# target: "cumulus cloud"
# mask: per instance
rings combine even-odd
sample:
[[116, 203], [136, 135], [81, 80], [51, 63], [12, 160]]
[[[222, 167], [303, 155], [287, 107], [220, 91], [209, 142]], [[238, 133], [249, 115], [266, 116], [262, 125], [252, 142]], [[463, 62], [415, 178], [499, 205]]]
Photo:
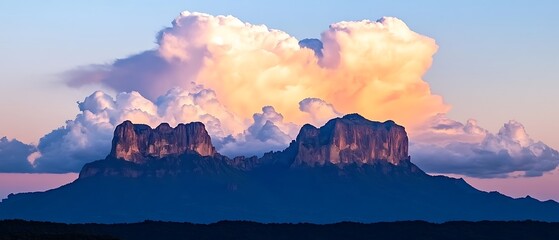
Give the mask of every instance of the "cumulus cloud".
[[226, 143], [218, 150], [223, 154], [233, 156], [246, 155], [244, 156], [260, 155], [265, 152], [272, 151], [277, 151], [285, 149], [290, 142], [295, 138], [299, 130], [299, 126], [293, 123], [283, 121], [283, 116], [279, 113], [271, 106], [264, 106], [261, 113], [255, 113], [253, 116], [253, 123], [242, 134], [238, 134], [235, 138], [227, 138], [232, 140]]
[[[421, 77], [429, 67], [437, 47], [434, 40], [413, 32], [401, 20], [394, 18], [383, 18], [377, 21], [344, 22], [333, 24], [321, 35], [321, 39], [306, 39], [299, 41], [285, 32], [244, 22], [232, 16], [213, 16], [201, 13], [184, 12], [172, 22], [172, 26], [160, 31], [156, 39], [158, 47], [116, 61], [107, 65], [92, 65], [72, 70], [65, 75], [67, 85], [75, 87], [90, 84], [102, 84], [119, 92], [115, 99], [101, 92], [94, 93], [79, 105], [81, 112], [75, 120], [45, 136], [39, 145], [40, 156], [35, 164], [46, 169], [57, 164], [66, 167], [55, 170], [67, 171], [95, 158], [99, 159], [110, 141], [110, 129], [125, 119], [154, 126], [161, 122], [168, 122], [172, 125], [180, 122], [201, 121], [205, 123], [217, 148], [226, 154], [259, 154], [264, 150], [281, 150], [295, 137], [298, 126], [308, 122], [319, 125], [343, 112], [358, 112], [372, 119], [393, 119], [405, 124], [411, 124], [448, 109], [440, 97], [431, 93], [428, 85]], [[92, 154], [88, 157], [80, 156], [88, 151]], [[78, 148], [91, 149], [79, 152]], [[62, 148], [69, 143], [69, 149]], [[56, 161], [55, 156], [63, 156]]]
[[10, 140], [3, 136], [0, 140], [0, 172], [18, 173], [21, 172], [32, 172], [33, 168], [31, 164], [27, 159], [28, 156], [36, 150], [35, 146], [25, 144], [15, 139]]
[[123, 92], [113, 97], [98, 90], [77, 104], [80, 112], [74, 120], [67, 121], [65, 126], [55, 130], [41, 138], [37, 148], [21, 154], [33, 158], [33, 171], [59, 173], [79, 171], [85, 163], [104, 158], [109, 152], [114, 129], [119, 124], [126, 120], [130, 120], [135, 123], [142, 123], [155, 127], [164, 122], [174, 125], [187, 122], [199, 121], [204, 123], [218, 151], [229, 156], [247, 155], [258, 155], [271, 150], [280, 150], [286, 147], [298, 132], [298, 125], [283, 120], [283, 116], [270, 106], [263, 107], [261, 113], [254, 113], [252, 121], [244, 121], [231, 113], [218, 101], [215, 92], [198, 85], [192, 84], [188, 89], [174, 88], [168, 91], [154, 101], [148, 99], [137, 92]]
[[444, 114], [439, 114], [431, 119], [422, 131], [412, 138], [410, 149], [412, 160], [427, 172], [440, 173], [450, 173], [482, 178], [507, 177], [515, 177], [520, 176], [529, 177], [540, 176], [544, 173], [555, 169], [559, 163], [559, 152], [540, 142], [530, 138], [522, 124], [515, 121], [506, 122], [498, 133], [494, 134], [478, 126], [476, 120], [469, 120], [465, 124], [449, 119]]
[[557, 166], [557, 151], [529, 137], [520, 123], [508, 122], [499, 133], [493, 134], [478, 126], [474, 119], [464, 124], [449, 119], [444, 115], [449, 109], [440, 96], [431, 93], [429, 85], [421, 78], [429, 68], [437, 46], [434, 40], [413, 31], [402, 21], [396, 18], [385, 17], [375, 21], [345, 21], [332, 24], [321, 34], [320, 39], [304, 39], [299, 41], [285, 32], [244, 22], [232, 16], [213, 16], [201, 13], [182, 12], [173, 22], [171, 26], [160, 31], [156, 38], [156, 48], [117, 60], [110, 64], [85, 66], [65, 73], [65, 81], [69, 86], [77, 87], [89, 84], [101, 84], [119, 92], [114, 98], [102, 92], [95, 92], [79, 104], [80, 113], [62, 127], [44, 136], [29, 157], [36, 171], [59, 172], [77, 171], [84, 163], [102, 158], [108, 153], [114, 127], [125, 120], [156, 126], [163, 121], [173, 125], [183, 122], [201, 121], [205, 124], [218, 151], [230, 156], [260, 154], [266, 151], [284, 149], [295, 136], [299, 126], [309, 122], [319, 126], [329, 119], [350, 112], [357, 112], [368, 118], [381, 121], [391, 119], [405, 126], [412, 135], [411, 153], [414, 161], [429, 172], [456, 173], [479, 177], [504, 177], [513, 175], [536, 176]]
[[333, 105], [328, 103], [321, 99], [315, 98], [306, 98], [299, 102], [299, 108], [300, 110], [309, 114], [312, 120], [308, 122], [317, 126], [321, 126], [325, 124], [329, 120], [336, 117], [340, 117], [342, 114], [338, 112], [334, 109]]
[[184, 12], [172, 22], [172, 26], [161, 30], [156, 39], [158, 47], [117, 61], [109, 65], [93, 66], [74, 70], [66, 75], [66, 82], [71, 86], [80, 86], [86, 84], [102, 84], [118, 91], [136, 91], [152, 101], [173, 87], [188, 88], [192, 81], [212, 90], [228, 111], [241, 119], [248, 119], [263, 106], [272, 106], [284, 115], [285, 120], [301, 125], [312, 119], [306, 114], [297, 109], [298, 102], [311, 96], [328, 102], [341, 112], [358, 112], [371, 119], [384, 120], [391, 119], [410, 127], [423, 121], [434, 114], [448, 110], [441, 97], [431, 93], [428, 84], [421, 78], [430, 66], [437, 47], [434, 40], [411, 31], [400, 19], [386, 17], [376, 21], [367, 20], [335, 23], [322, 33], [320, 39], [306, 39], [299, 41], [285, 32], [244, 22], [232, 16], [213, 16], [201, 13]]

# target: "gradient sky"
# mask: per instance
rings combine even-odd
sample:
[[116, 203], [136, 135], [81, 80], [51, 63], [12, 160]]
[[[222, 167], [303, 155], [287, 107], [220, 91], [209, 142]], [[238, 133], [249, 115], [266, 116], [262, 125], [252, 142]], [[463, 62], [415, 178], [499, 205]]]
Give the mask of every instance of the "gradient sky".
[[[213, 15], [230, 14], [242, 20], [282, 30], [299, 39], [316, 38], [331, 23], [346, 20], [377, 19], [383, 16], [399, 17], [413, 30], [436, 40], [440, 48], [434, 57], [433, 65], [424, 78], [430, 85], [433, 92], [444, 97], [445, 102], [452, 106], [449, 117], [463, 122], [469, 118], [476, 118], [480, 125], [494, 132], [510, 119], [522, 122], [531, 136], [559, 150], [559, 102], [556, 98], [559, 87], [559, 38], [557, 10], [559, 6], [555, 1], [541, 1], [534, 3], [527, 1], [478, 1], [458, 2], [424, 1], [412, 3], [408, 1], [287, 1], [265, 2], [243, 1], [168, 1], [162, 2], [122, 0], [124, 1], [1, 1], [0, 28], [4, 30], [0, 38], [0, 78], [3, 84], [0, 89], [1, 113], [0, 137], [16, 138], [27, 143], [37, 143], [39, 137], [63, 125], [65, 120], [73, 119], [78, 112], [76, 104], [100, 86], [91, 86], [72, 90], [60, 82], [59, 74], [75, 67], [95, 63], [104, 63], [154, 47], [155, 33], [167, 26], [183, 10], [205, 12]], [[516, 196], [526, 195], [511, 187], [519, 182], [543, 187], [531, 194], [543, 198], [559, 199], [559, 194], [548, 187], [559, 178], [546, 176], [541, 178], [522, 180], [485, 181], [474, 184], [488, 190], [501, 190]], [[0, 185], [0, 195], [8, 188]]]

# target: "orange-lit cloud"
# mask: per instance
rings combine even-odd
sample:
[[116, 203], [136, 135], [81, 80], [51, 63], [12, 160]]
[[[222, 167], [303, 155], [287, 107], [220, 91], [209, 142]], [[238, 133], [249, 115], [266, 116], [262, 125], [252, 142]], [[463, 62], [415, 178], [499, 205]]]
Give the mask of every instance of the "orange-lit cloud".
[[331, 25], [321, 36], [323, 47], [318, 55], [311, 49], [300, 46], [299, 41], [285, 32], [269, 29], [263, 25], [251, 25], [231, 16], [214, 16], [198, 13], [183, 12], [174, 22], [172, 26], [161, 31], [158, 37], [158, 48], [116, 62], [97, 71], [86, 71], [82, 74], [73, 74], [69, 80], [70, 84], [77, 85], [93, 82], [100, 82], [119, 91], [134, 90], [149, 98], [153, 99], [173, 87], [186, 87], [193, 82], [215, 91], [217, 98], [229, 112], [242, 119], [249, 119], [264, 106], [271, 105], [284, 116], [285, 120], [301, 124], [310, 121], [309, 115], [298, 110], [298, 103], [306, 98], [320, 98], [342, 113], [358, 112], [368, 118], [379, 120], [392, 119], [407, 126], [414, 126], [437, 113], [446, 112], [449, 108], [440, 97], [431, 93], [428, 84], [421, 78], [430, 66], [437, 47], [434, 40], [413, 32], [399, 19], [386, 17], [376, 21], [339, 22]]
[[[330, 119], [344, 114], [357, 112], [372, 120], [393, 120], [405, 126], [410, 135], [412, 160], [431, 172], [463, 174], [478, 177], [508, 177], [517, 172], [522, 172], [523, 176], [538, 176], [556, 167], [559, 162], [559, 153], [540, 142], [530, 139], [519, 122], [510, 122], [497, 134], [490, 133], [471, 120], [464, 124], [448, 119], [445, 114], [449, 109], [440, 96], [431, 93], [429, 84], [421, 78], [431, 65], [437, 46], [434, 40], [411, 31], [400, 19], [388, 17], [375, 21], [366, 20], [334, 23], [316, 39], [298, 40], [284, 32], [244, 22], [232, 16], [215, 16], [199, 13], [182, 12], [171, 27], [163, 29], [157, 36], [157, 47], [116, 61], [107, 65], [93, 65], [66, 73], [68, 85], [102, 84], [120, 92], [114, 97], [99, 91], [92, 94], [79, 103], [79, 114], [64, 126], [45, 135], [37, 146], [25, 145], [21, 167], [15, 167], [15, 160], [4, 166], [0, 162], [0, 171], [77, 172], [84, 163], [103, 158], [108, 153], [114, 127], [125, 120], [157, 126], [162, 122], [167, 122], [174, 126], [179, 123], [197, 121], [204, 123], [218, 151], [229, 156], [259, 154], [267, 151], [284, 149], [297, 134], [299, 127], [306, 122], [320, 126]], [[4, 140], [0, 147], [15, 153], [22, 145], [17, 142]]]

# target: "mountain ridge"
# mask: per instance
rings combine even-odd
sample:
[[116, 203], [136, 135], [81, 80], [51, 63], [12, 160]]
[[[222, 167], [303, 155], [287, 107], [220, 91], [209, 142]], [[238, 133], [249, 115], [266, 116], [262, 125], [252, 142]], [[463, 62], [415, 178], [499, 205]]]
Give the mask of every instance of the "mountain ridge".
[[114, 133], [111, 150], [108, 157], [119, 158], [138, 163], [144, 162], [147, 158], [161, 158], [170, 155], [179, 155], [188, 151], [193, 151], [203, 156], [212, 156], [216, 153], [215, 148], [211, 143], [211, 139], [205, 128], [204, 124], [200, 122], [194, 122], [186, 124], [179, 124], [174, 128], [170, 127], [168, 123], [162, 123], [154, 129], [145, 124], [134, 124], [128, 120], [116, 126]]
[[0, 219], [20, 218], [30, 220], [69, 222], [94, 222], [107, 223], [155, 220], [206, 223], [224, 220], [246, 220], [264, 222], [299, 222], [330, 223], [344, 221], [373, 222], [381, 221], [422, 220], [438, 222], [454, 220], [526, 220], [559, 221], [559, 203], [551, 201], [541, 202], [532, 198], [514, 199], [496, 192], [481, 192], [460, 179], [428, 175], [412, 163], [408, 152], [408, 139], [404, 128], [391, 121], [377, 122], [368, 120], [357, 114], [351, 114], [330, 120], [320, 128], [309, 125], [303, 126], [297, 138], [283, 151], [269, 152], [260, 157], [226, 157], [216, 152], [202, 123], [179, 124], [175, 129], [164, 123], [154, 129], [146, 125], [135, 125], [128, 121], [116, 127], [111, 153], [105, 159], [85, 164], [77, 180], [65, 186], [44, 192], [11, 195], [0, 203]]
[[[210, 157], [214, 161], [223, 163], [242, 170], [248, 170], [265, 165], [283, 165], [288, 167], [319, 166], [329, 164], [341, 167], [353, 164], [371, 164], [378, 161], [385, 161], [396, 165], [402, 162], [409, 162], [408, 149], [408, 139], [403, 126], [396, 125], [393, 121], [377, 122], [368, 120], [358, 114], [349, 114], [339, 118], [335, 118], [327, 122], [324, 126], [317, 128], [309, 124], [304, 125], [296, 138], [285, 150], [277, 152], [266, 152], [262, 158], [255, 157], [238, 156], [231, 158], [219, 154], [212, 145], [210, 137], [202, 122], [194, 122], [186, 124], [179, 124], [174, 128], [170, 127], [168, 123], [162, 123], [155, 128], [142, 124], [134, 124], [130, 121], [126, 121], [116, 127], [112, 144], [111, 151], [106, 159], [120, 159], [138, 164], [143, 164], [161, 159], [177, 158], [182, 155], [186, 156], [198, 154], [202, 157]], [[103, 172], [95, 169], [94, 162], [84, 166], [80, 172], [80, 177], [87, 177]], [[130, 176], [143, 174], [127, 172], [122, 174]]]

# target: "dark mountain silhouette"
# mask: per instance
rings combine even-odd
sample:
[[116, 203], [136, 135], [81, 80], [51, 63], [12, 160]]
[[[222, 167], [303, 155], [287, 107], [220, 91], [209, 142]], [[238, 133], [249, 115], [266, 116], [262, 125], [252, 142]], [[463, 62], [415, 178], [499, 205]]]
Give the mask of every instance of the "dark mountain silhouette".
[[408, 154], [408, 139], [404, 128], [391, 121], [382, 123], [367, 120], [356, 113], [331, 120], [320, 128], [304, 125], [297, 137], [285, 151], [265, 153], [263, 157], [238, 157], [231, 159], [216, 152], [202, 123], [181, 124], [174, 129], [165, 123], [154, 129], [127, 121], [116, 127], [111, 151], [106, 159], [85, 164], [77, 181], [56, 189], [40, 193], [27, 193], [11, 195], [0, 203], [0, 218], [37, 220], [63, 222], [135, 222], [147, 219], [156, 220], [205, 223], [227, 220], [246, 220], [264, 222], [301, 222], [328, 223], [344, 221], [370, 222], [408, 220], [422, 220], [438, 222], [453, 220], [526, 220], [559, 221], [559, 204], [553, 201], [541, 202], [530, 197], [514, 199], [495, 192], [481, 192], [460, 179], [428, 175], [412, 163]]

